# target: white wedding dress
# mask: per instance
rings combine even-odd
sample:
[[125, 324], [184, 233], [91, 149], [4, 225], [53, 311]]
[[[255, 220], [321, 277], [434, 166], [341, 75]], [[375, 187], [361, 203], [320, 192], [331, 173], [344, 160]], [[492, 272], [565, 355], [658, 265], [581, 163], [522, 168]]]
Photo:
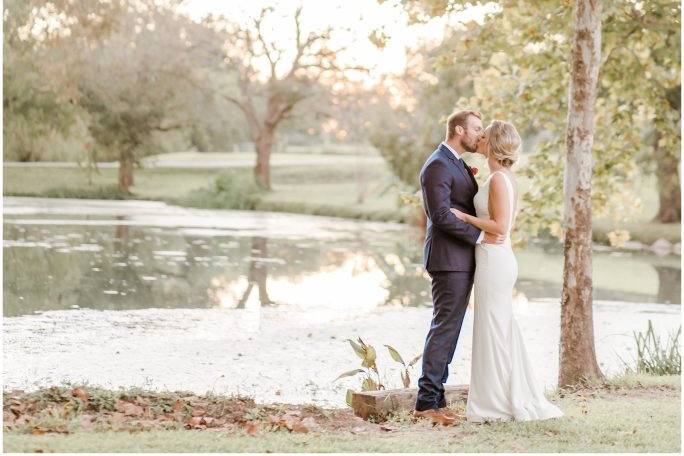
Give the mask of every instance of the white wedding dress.
[[514, 217], [514, 193], [512, 184], [505, 173], [497, 171], [490, 176], [474, 197], [474, 204], [478, 218], [490, 218], [488, 211], [489, 182], [494, 174], [503, 174], [509, 198], [510, 215], [506, 240], [502, 245], [482, 244], [476, 245], [476, 270], [474, 280], [474, 314], [471, 371], [471, 378], [466, 410], [466, 420], [476, 422], [517, 420], [521, 421], [538, 420], [563, 416], [563, 412], [547, 400], [534, 374], [531, 361], [527, 353], [521, 331], [512, 311], [512, 295], [518, 272], [518, 265], [511, 247], [510, 233]]

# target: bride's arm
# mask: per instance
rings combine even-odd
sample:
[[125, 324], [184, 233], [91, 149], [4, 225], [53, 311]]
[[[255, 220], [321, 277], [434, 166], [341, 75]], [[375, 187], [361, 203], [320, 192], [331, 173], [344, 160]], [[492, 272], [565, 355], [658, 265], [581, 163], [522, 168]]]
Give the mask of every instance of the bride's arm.
[[478, 218], [453, 208], [451, 210], [458, 218], [486, 232], [498, 235], [505, 235], [508, 230], [509, 211], [505, 183], [502, 176], [494, 175], [491, 179], [489, 190], [488, 203], [489, 211], [491, 219]]

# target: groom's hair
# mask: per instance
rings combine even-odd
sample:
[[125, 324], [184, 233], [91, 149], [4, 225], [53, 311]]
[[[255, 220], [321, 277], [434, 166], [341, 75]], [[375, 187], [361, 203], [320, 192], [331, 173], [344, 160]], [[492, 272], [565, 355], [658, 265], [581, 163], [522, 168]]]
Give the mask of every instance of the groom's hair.
[[481, 113], [474, 110], [466, 109], [464, 110], [457, 110], [450, 114], [447, 120], [446, 129], [446, 139], [448, 140], [452, 139], [455, 135], [455, 126], [461, 126], [462, 128], [466, 128], [468, 116], [474, 116], [480, 119], [482, 118]]

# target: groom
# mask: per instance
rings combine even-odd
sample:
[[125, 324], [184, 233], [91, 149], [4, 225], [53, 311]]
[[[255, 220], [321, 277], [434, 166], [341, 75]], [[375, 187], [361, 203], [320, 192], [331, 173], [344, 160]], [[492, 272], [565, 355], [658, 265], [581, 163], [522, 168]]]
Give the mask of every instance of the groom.
[[422, 375], [418, 382], [419, 389], [413, 416], [433, 417], [440, 414], [442, 419], [453, 420], [457, 417], [445, 407], [444, 385], [448, 376], [448, 366], [454, 355], [473, 283], [475, 264], [474, 246], [482, 242], [502, 244], [504, 237], [482, 232], [477, 228], [460, 220], [449, 209], [453, 207], [475, 216], [473, 198], [479, 187], [470, 168], [461, 158], [463, 153], [476, 151], [477, 143], [484, 131], [480, 113], [471, 109], [453, 112], [448, 118], [446, 128], [446, 138], [427, 160], [420, 173], [420, 179], [424, 208], [427, 215], [427, 225], [424, 252], [424, 265], [432, 281], [433, 317], [425, 343], [422, 361]]

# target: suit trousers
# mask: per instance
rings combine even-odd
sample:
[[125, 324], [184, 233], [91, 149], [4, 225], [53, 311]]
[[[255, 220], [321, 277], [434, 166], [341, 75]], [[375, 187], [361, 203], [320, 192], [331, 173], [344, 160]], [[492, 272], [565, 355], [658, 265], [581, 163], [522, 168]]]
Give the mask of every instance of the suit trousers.
[[418, 382], [419, 389], [416, 402], [415, 409], [420, 411], [440, 408], [446, 406], [443, 384], [447, 381], [449, 372], [448, 367], [453, 358], [458, 341], [472, 288], [474, 275], [474, 271], [442, 271], [438, 272], [429, 272], [432, 282], [433, 315], [429, 331], [425, 343], [422, 360], [422, 374]]

